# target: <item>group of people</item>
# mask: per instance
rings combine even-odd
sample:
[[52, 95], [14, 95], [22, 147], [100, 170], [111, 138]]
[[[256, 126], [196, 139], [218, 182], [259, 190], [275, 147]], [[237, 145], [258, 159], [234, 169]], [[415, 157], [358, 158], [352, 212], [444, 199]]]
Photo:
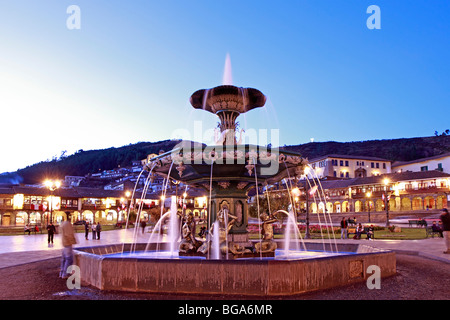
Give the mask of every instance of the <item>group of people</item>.
[[[374, 238], [374, 227], [375, 226], [371, 225], [366, 229], [360, 222], [355, 229], [355, 234], [353, 239], [361, 239], [361, 235], [366, 232], [367, 240], [373, 240]], [[348, 239], [348, 228], [349, 220], [346, 220], [344, 216], [340, 222], [341, 232], [341, 239]], [[356, 218], [354, 218], [353, 222], [356, 223]]]
[[[102, 230], [102, 227], [100, 223], [90, 225], [88, 221], [86, 221], [85, 224], [85, 239], [88, 240], [88, 236], [90, 229], [92, 232], [92, 239], [100, 240], [100, 234]], [[53, 246], [54, 236], [56, 233], [56, 229], [55, 225], [51, 222], [47, 225], [48, 241], [48, 245], [49, 247]]]
[[96, 223], [92, 223], [92, 225], [89, 224], [89, 221], [86, 221], [85, 224], [85, 239], [88, 240], [89, 231], [92, 231], [92, 239], [95, 240], [100, 240], [100, 236], [102, 229], [100, 222]]
[[450, 214], [448, 211], [448, 209], [444, 208], [443, 210], [442, 208], [442, 213], [440, 216], [440, 220], [442, 224], [442, 232], [446, 247], [446, 251], [442, 252], [445, 254], [450, 254]]
[[24, 228], [24, 232], [28, 232], [28, 235], [32, 234], [30, 233], [33, 232], [39, 232], [39, 227], [37, 225], [33, 226], [31, 226], [28, 224], [26, 224]]

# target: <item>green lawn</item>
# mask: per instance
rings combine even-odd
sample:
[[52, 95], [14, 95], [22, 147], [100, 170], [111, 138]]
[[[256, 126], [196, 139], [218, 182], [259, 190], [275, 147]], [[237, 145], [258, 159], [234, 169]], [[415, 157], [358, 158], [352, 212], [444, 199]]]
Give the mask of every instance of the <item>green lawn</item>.
[[375, 231], [375, 239], [381, 239], [398, 240], [402, 239], [407, 240], [414, 240], [425, 239], [426, 237], [426, 232], [425, 228], [403, 228], [402, 227], [401, 232], [397, 233], [391, 232], [387, 229], [383, 230]]
[[[381, 228], [384, 230], [375, 230], [375, 239], [396, 240], [418, 240], [426, 238], [426, 233], [425, 228], [402, 228], [400, 232], [397, 233], [391, 232], [386, 228]], [[5, 235], [23, 235], [23, 227], [12, 227], [10, 228], [2, 228], [0, 231], [0, 236]], [[102, 225], [102, 231], [115, 230], [114, 225]], [[322, 235], [319, 233], [314, 232], [310, 234], [312, 239], [321, 239]], [[84, 233], [84, 226], [75, 226], [75, 231], [78, 233]], [[249, 233], [249, 238], [254, 240], [259, 239], [259, 235], [255, 233]], [[275, 234], [274, 237], [276, 239], [284, 239], [284, 234]], [[328, 233], [324, 228], [323, 232], [323, 236], [325, 239], [328, 238]], [[340, 240], [340, 232], [335, 234], [335, 238]], [[200, 227], [198, 224], [196, 234], [198, 234]], [[302, 238], [306, 237], [303, 231], [301, 234]], [[42, 233], [47, 234], [46, 230], [43, 230]], [[362, 235], [362, 238], [365, 239], [365, 235]], [[331, 239], [334, 237], [330, 234]]]
[[[424, 228], [402, 228], [400, 232], [390, 232], [387, 228], [383, 230], [375, 230], [375, 239], [394, 240], [418, 240], [426, 238], [426, 232]], [[330, 232], [329, 236], [325, 229], [322, 234], [314, 232], [315, 233], [311, 233], [311, 239], [321, 239], [322, 236], [326, 239], [330, 238], [333, 239], [333, 236]], [[259, 239], [258, 234], [254, 233], [250, 233], [250, 239]], [[284, 239], [284, 235], [280, 234], [275, 234], [274, 237], [276, 239]], [[334, 235], [336, 239], [340, 239], [340, 232]], [[305, 237], [305, 233], [301, 232], [302, 239]], [[366, 235], [362, 235], [362, 239], [366, 239]], [[353, 234], [349, 236], [353, 238]]]

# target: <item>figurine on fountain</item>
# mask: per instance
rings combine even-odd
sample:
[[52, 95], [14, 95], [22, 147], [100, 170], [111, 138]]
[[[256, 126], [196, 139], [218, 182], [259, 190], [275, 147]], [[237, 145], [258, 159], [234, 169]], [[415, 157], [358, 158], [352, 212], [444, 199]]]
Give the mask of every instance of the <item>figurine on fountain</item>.
[[195, 232], [196, 226], [193, 214], [192, 212], [187, 213], [185, 218], [185, 222], [182, 227], [182, 239], [179, 248], [179, 253], [195, 253], [202, 244], [203, 243], [195, 238]]
[[208, 240], [204, 242], [202, 246], [197, 251], [206, 254], [210, 249], [211, 245], [211, 241], [214, 236], [215, 232], [218, 232], [219, 245], [219, 249], [221, 253], [225, 255], [229, 249], [228, 249], [226, 240], [229, 232], [237, 218], [237, 217], [229, 213], [228, 208], [224, 207], [217, 213], [218, 230], [215, 229], [216, 224], [213, 224], [208, 234]]
[[277, 245], [273, 240], [274, 235], [273, 228], [272, 224], [278, 220], [272, 214], [268, 215], [265, 211], [259, 216], [262, 221], [262, 232], [261, 232], [263, 236], [262, 241], [255, 244], [255, 251], [258, 253], [272, 253], [276, 251]]

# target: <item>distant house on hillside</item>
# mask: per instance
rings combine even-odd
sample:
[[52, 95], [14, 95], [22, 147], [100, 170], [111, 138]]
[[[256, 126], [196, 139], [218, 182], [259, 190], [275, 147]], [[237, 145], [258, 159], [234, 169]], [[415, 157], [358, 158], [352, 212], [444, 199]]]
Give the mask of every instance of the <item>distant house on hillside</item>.
[[355, 156], [334, 154], [331, 154], [309, 160], [310, 165], [319, 179], [328, 177], [333, 178], [359, 178], [377, 176], [384, 174], [391, 173], [391, 161], [381, 158], [361, 156]]
[[65, 176], [64, 184], [69, 187], [76, 187], [80, 185], [80, 182], [84, 180], [86, 178], [83, 176]]

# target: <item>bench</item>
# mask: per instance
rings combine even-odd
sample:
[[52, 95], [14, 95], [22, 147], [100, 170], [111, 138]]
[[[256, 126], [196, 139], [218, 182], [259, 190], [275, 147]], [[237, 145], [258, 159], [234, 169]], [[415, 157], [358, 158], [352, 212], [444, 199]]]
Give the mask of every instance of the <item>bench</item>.
[[433, 227], [429, 226], [431, 227], [426, 227], [426, 237], [428, 238], [430, 235], [433, 239], [436, 234], [439, 238], [441, 236], [441, 232], [439, 231], [433, 231]]
[[[351, 233], [352, 234], [356, 236], [357, 234], [356, 229], [358, 228], [348, 228], [347, 231], [347, 235], [348, 237]], [[369, 227], [364, 227], [364, 229], [362, 233], [361, 231], [361, 235], [364, 234], [368, 235]], [[374, 239], [374, 232], [371, 236], [372, 239]]]
[[[38, 232], [42, 233], [42, 228], [40, 226], [34, 226], [30, 226], [28, 229], [24, 228], [24, 233], [25, 235], [28, 231], [29, 234], [33, 233], [36, 234]], [[39, 229], [37, 230], [36, 231], [36, 227]]]
[[409, 226], [411, 227], [414, 223], [417, 226], [422, 227], [420, 226], [425, 226], [425, 227], [427, 226], [427, 222], [426, 221], [422, 219], [423, 220], [408, 220]]

